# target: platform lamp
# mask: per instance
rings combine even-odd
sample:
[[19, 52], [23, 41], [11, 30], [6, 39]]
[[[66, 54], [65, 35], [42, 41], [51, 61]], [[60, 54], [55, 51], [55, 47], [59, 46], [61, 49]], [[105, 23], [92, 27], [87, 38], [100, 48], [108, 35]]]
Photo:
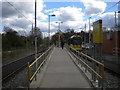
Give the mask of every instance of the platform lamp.
[[48, 15], [48, 31], [49, 37], [48, 35], [49, 39], [49, 44], [48, 42], [49, 45], [48, 46], [50, 47], [50, 17], [53, 16], [54, 18], [55, 14], [51, 14], [53, 15]]

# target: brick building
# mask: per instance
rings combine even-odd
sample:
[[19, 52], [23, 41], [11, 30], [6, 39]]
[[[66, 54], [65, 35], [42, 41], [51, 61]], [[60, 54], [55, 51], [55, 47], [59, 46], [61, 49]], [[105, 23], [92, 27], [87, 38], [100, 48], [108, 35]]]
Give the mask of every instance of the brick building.
[[[108, 32], [109, 31], [103, 33], [103, 53], [106, 54], [114, 54], [118, 53], [119, 56], [120, 54], [120, 31], [110, 31]], [[116, 47], [117, 47], [117, 48], [116, 49]]]

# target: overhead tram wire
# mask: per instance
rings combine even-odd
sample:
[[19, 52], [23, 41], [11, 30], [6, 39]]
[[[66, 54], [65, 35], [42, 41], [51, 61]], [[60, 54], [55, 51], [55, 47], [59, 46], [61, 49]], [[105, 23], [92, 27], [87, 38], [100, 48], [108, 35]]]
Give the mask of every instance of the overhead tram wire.
[[8, 4], [10, 5], [20, 14], [33, 24], [33, 22], [29, 20], [26, 16], [19, 11], [14, 5], [7, 1]]
[[118, 2], [109, 8], [105, 11], [100, 14], [102, 14], [106, 13], [108, 11], [119, 3], [120, 3], [120, 1], [118, 1]]
[[[120, 1], [119, 1], [112, 6], [103, 12], [99, 14], [95, 15], [97, 16], [105, 13], [115, 6], [119, 3], [120, 3]], [[93, 17], [92, 15], [91, 18]]]

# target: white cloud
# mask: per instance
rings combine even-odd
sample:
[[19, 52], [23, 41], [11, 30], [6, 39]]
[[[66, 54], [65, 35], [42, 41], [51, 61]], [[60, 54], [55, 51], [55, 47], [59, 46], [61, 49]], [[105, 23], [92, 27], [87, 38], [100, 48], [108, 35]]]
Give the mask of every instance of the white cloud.
[[[31, 2], [9, 2], [15, 7], [13, 7], [7, 2], [2, 2], [2, 23], [17, 30], [19, 30], [21, 28], [25, 30], [29, 30], [30, 32], [31, 28], [32, 27], [28, 27], [32, 25], [31, 21], [32, 22], [34, 23], [35, 14], [34, 16], [35, 10], [35, 3]], [[38, 1], [37, 4], [37, 21], [38, 23], [43, 20], [46, 20], [47, 18], [47, 14], [46, 16], [43, 12], [42, 14], [42, 11], [45, 6], [42, 0], [39, 1], [37, 0]], [[21, 13], [24, 15], [19, 14]]]
[[[42, 22], [48, 19], [48, 15], [45, 15], [42, 11], [44, 10], [45, 13], [55, 14], [56, 15], [55, 19], [59, 21], [63, 21], [63, 23], [61, 25], [61, 30], [64, 31], [65, 29], [72, 28], [76, 30], [74, 31], [80, 31], [80, 28], [85, 26], [85, 22], [87, 23], [87, 30], [88, 28], [88, 21], [85, 21], [84, 20], [84, 16], [86, 15], [82, 12], [82, 8], [72, 7], [69, 6], [65, 7], [55, 8], [47, 10], [42, 9], [45, 7], [45, 6], [43, 2], [44, 1], [40, 1], [36, 0], [40, 3], [37, 3], [37, 28], [38, 26], [43, 33], [44, 31], [45, 36], [47, 36], [48, 30], [48, 22]], [[17, 12], [17, 11], [6, 2], [4, 2], [3, 7], [3, 23], [4, 23], [15, 28], [17, 29], [15, 30], [23, 30], [30, 31], [32, 29], [32, 25], [30, 21], [34, 22], [34, 11], [35, 13], [34, 3], [28, 2], [27, 3], [23, 2], [15, 2], [13, 3], [11, 2], [18, 10], [28, 18], [28, 20]], [[84, 0], [84, 1], [82, 0], [86, 8], [86, 14], [90, 15], [97, 14], [103, 12], [106, 6], [106, 4], [105, 3], [101, 1], [89, 0], [90, 1]], [[51, 27], [50, 29], [51, 35], [58, 31], [58, 24], [54, 22], [51, 22]], [[7, 3], [7, 8], [6, 6]]]
[[59, 8], [52, 8], [54, 9], [50, 9], [44, 10], [45, 13], [49, 13], [57, 10]]
[[67, 6], [69, 7], [62, 7], [57, 10], [58, 11], [52, 12], [57, 16], [58, 20], [60, 20], [64, 22], [68, 21], [72, 21], [83, 20], [83, 15], [84, 15], [81, 11], [83, 10], [80, 8], [73, 7]]
[[[50, 12], [48, 11], [53, 12], [49, 14], [54, 14], [57, 16], [55, 17], [58, 21], [62, 21], [64, 23], [60, 23], [62, 24], [59, 26], [61, 26], [61, 30], [63, 31], [69, 28], [74, 29], [77, 31], [80, 29], [78, 28], [81, 28], [83, 26], [85, 22], [83, 21], [84, 17], [84, 13], [82, 12], [82, 8], [73, 7], [67, 6], [68, 7], [63, 7], [51, 9], [46, 11], [46, 12]], [[58, 28], [58, 24], [54, 22], [51, 22], [51, 31], [53, 32], [57, 32]]]
[[92, 0], [79, 0], [82, 1], [85, 7], [85, 13], [88, 15], [94, 15], [99, 14], [105, 11], [105, 9], [107, 5], [106, 3], [102, 1]]
[[[105, 13], [101, 15], [100, 16], [101, 19], [102, 19], [103, 27], [107, 27], [107, 28], [114, 27], [115, 26], [115, 13], [114, 12]], [[118, 18], [118, 17], [117, 17]], [[118, 19], [117, 19], [118, 20]]]

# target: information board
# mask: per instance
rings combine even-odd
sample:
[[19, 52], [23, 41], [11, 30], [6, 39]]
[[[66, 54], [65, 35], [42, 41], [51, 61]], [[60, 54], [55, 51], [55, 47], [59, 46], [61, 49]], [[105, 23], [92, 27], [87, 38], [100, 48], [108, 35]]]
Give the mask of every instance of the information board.
[[102, 20], [99, 20], [93, 23], [93, 43], [97, 43], [95, 44], [99, 43], [97, 44], [102, 43], [103, 43], [103, 39], [102, 28]]

